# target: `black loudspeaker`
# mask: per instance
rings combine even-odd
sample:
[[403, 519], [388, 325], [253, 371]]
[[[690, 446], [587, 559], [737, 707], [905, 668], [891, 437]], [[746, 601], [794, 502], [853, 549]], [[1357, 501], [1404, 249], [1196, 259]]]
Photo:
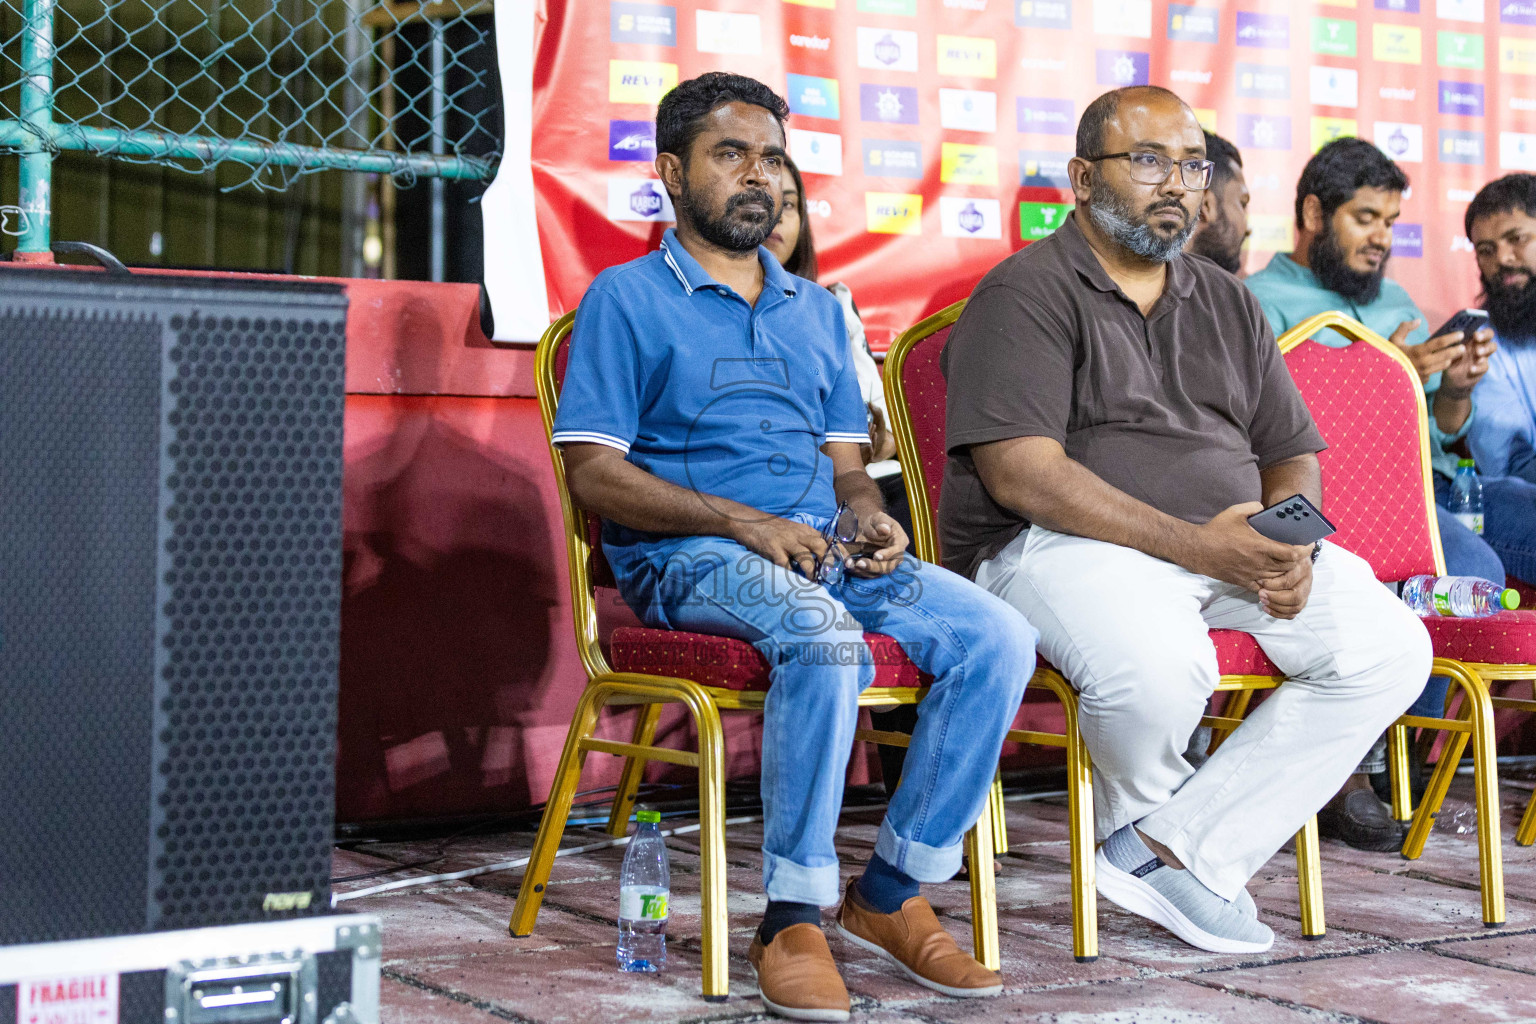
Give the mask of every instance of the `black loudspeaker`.
[[0, 945], [261, 921], [329, 912], [339, 631], [345, 298], [340, 286], [16, 268], [0, 270]]

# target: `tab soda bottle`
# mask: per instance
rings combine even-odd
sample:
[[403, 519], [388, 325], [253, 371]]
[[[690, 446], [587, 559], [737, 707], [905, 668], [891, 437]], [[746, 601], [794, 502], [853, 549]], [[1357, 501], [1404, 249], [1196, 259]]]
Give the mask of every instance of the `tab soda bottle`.
[[1519, 593], [1487, 580], [1475, 577], [1452, 576], [1434, 577], [1420, 574], [1404, 582], [1402, 589], [1402, 598], [1419, 617], [1487, 617], [1504, 610], [1513, 610], [1519, 607]]
[[1458, 521], [1478, 535], [1482, 535], [1484, 531], [1484, 508], [1482, 486], [1473, 459], [1463, 458], [1458, 460], [1458, 468], [1452, 481], [1448, 509]]
[[659, 830], [660, 812], [643, 810], [637, 813], [638, 827], [628, 846], [621, 868], [617, 958], [620, 970], [628, 972], [660, 972], [666, 965], [666, 927], [668, 912], [670, 875], [665, 844]]

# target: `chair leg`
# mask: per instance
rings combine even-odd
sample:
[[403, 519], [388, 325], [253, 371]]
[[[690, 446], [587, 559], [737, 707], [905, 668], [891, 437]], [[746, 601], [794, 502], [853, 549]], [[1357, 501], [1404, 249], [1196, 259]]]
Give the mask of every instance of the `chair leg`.
[[1536, 841], [1536, 792], [1533, 792], [1532, 798], [1528, 803], [1515, 837], [1516, 844], [1520, 846], [1529, 846]]
[[1393, 725], [1388, 732], [1388, 759], [1392, 801], [1392, 814], [1396, 820], [1405, 822], [1411, 820], [1413, 814], [1409, 759], [1412, 748], [1407, 727], [1402, 725]]
[[[1241, 719], [1245, 716], [1253, 695], [1253, 690], [1231, 691], [1221, 713], [1225, 717]], [[1208, 756], [1214, 754], [1232, 730], [1213, 728], [1210, 742], [1207, 752]]]
[[725, 805], [723, 728], [718, 708], [705, 697], [686, 701], [692, 713], [698, 731], [700, 824], [701, 943], [703, 955], [703, 998], [710, 1002], [724, 1002], [728, 996], [729, 984], [728, 942], [729, 927], [724, 840]]
[[1498, 791], [1494, 713], [1488, 688], [1479, 675], [1464, 666], [1457, 665], [1463, 674], [1459, 679], [1465, 694], [1463, 706], [1471, 711], [1474, 778], [1483, 920], [1486, 927], [1500, 927], [1506, 922], [1501, 845], [1501, 810]]
[[989, 812], [992, 818], [991, 827], [995, 853], [1000, 856], [1006, 854], [1009, 850], [1007, 831], [1006, 809], [1003, 799], [1003, 792], [1000, 768], [995, 776], [989, 799]]
[[1066, 719], [1068, 766], [1069, 837], [1074, 957], [1078, 963], [1094, 962], [1099, 956], [1096, 916], [1095, 831], [1091, 758], [1078, 730], [1075, 700], [1063, 699]]
[[[626, 758], [614, 799], [606, 831], [610, 836], [621, 837], [627, 833], [627, 826], [632, 813], [635, 797], [642, 780], [647, 761], [642, 757], [631, 756]], [[662, 708], [662, 704], [652, 703], [641, 706], [634, 730], [632, 742], [640, 746], [649, 746], [653, 741]]]
[[1298, 877], [1300, 912], [1303, 938], [1310, 940], [1319, 940], [1326, 936], [1326, 930], [1320, 864], [1320, 857], [1317, 821], [1315, 815], [1310, 817], [1295, 837]]
[[[1421, 856], [1435, 817], [1439, 811], [1469, 739], [1468, 733], [1458, 732], [1450, 735], [1444, 745], [1438, 762], [1425, 791], [1423, 799], [1415, 812], [1401, 853], [1405, 859], [1414, 860]], [[1467, 712], [1464, 705], [1463, 715]]]
[[509, 926], [512, 937], [523, 937], [532, 933], [552, 867], [579, 782], [586, 754], [578, 744], [594, 733], [599, 711], [607, 699], [603, 691], [590, 686], [582, 695], [575, 710], [530, 858], [525, 868]]
[[993, 860], [992, 812], [989, 806], [983, 809], [975, 825], [966, 835], [966, 852], [968, 856], [972, 913], [974, 952], [975, 959], [990, 970], [1000, 971], [1000, 949], [998, 932], [997, 907]]

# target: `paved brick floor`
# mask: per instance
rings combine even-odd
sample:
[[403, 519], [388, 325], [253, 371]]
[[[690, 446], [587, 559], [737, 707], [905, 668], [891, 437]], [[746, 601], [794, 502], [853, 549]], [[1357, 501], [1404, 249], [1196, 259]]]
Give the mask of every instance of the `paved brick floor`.
[[[991, 1020], [1103, 1024], [1259, 1024], [1312, 1021], [1456, 1024], [1460, 1022], [1536, 1022], [1536, 848], [1517, 848], [1510, 837], [1529, 791], [1514, 780], [1503, 788], [1508, 925], [1495, 931], [1481, 926], [1469, 789], [1460, 779], [1424, 855], [1417, 863], [1325, 842], [1322, 856], [1329, 935], [1318, 943], [1300, 939], [1293, 857], [1282, 850], [1249, 888], [1278, 941], [1268, 954], [1246, 957], [1205, 954], [1101, 901], [1101, 959], [1081, 966], [1071, 958], [1065, 815], [1059, 800], [1009, 802], [1009, 841], [998, 882], [1005, 994], [988, 1001], [956, 1001], [928, 992], [889, 972], [873, 957], [831, 937], [854, 1001], [855, 1020], [878, 1024]], [[721, 1005], [699, 999], [697, 836], [669, 838], [673, 887], [668, 971], [658, 976], [625, 975], [615, 970], [613, 949], [620, 849], [560, 858], [534, 935], [513, 940], [505, 930], [521, 872], [512, 871], [347, 901], [345, 909], [381, 914], [385, 939], [383, 1006], [385, 1024], [490, 1024], [497, 1020], [551, 1024], [603, 1024], [610, 1021], [765, 1021], [745, 955], [760, 909], [760, 826], [749, 822], [729, 830], [732, 996]], [[448, 857], [428, 870], [450, 871], [525, 855], [528, 832], [453, 843]], [[879, 814], [865, 811], [845, 814], [838, 841], [850, 874], [872, 851]], [[963, 946], [969, 942], [969, 899], [963, 882], [931, 887], [930, 899]], [[370, 855], [337, 851], [337, 874], [365, 871], [383, 863]], [[419, 842], [371, 848], [397, 858], [415, 858], [433, 845]], [[586, 830], [571, 830], [568, 847], [603, 838]], [[339, 884], [342, 893], [374, 883]]]

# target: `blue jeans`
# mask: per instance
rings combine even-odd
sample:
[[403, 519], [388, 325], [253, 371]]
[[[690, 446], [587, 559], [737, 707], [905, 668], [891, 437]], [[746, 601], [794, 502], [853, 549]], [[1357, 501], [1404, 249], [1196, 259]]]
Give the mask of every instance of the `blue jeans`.
[[[1505, 576], [1504, 567], [1499, 556], [1486, 540], [1461, 523], [1449, 511], [1450, 479], [1436, 472], [1433, 477], [1436, 500], [1437, 522], [1448, 575], [1481, 577], [1503, 584]], [[1423, 692], [1409, 710], [1408, 714], [1438, 717], [1444, 713], [1445, 701], [1449, 680], [1444, 677], [1431, 677]], [[1484, 479], [1485, 522], [1493, 517], [1489, 508], [1488, 485], [1491, 481]]]
[[1483, 478], [1485, 525], [1484, 539], [1501, 560], [1506, 573], [1525, 583], [1536, 584], [1536, 485], [1517, 476]]
[[[769, 662], [771, 687], [766, 698], [761, 763], [764, 812], [764, 886], [769, 899], [831, 906], [838, 901], [839, 875], [834, 837], [857, 717], [857, 695], [874, 681], [875, 669], [861, 634], [866, 630], [893, 636], [934, 683], [921, 704], [902, 779], [879, 831], [875, 850], [886, 861], [921, 882], [947, 881], [960, 867], [962, 838], [984, 808], [1002, 745], [1035, 664], [1036, 631], [1016, 609], [957, 575], [908, 555], [894, 573], [864, 580], [850, 575], [834, 587], [813, 583], [722, 537], [687, 537], [605, 546], [625, 599], [647, 625], [740, 638], [753, 644]], [[820, 527], [823, 519], [795, 517]]]

